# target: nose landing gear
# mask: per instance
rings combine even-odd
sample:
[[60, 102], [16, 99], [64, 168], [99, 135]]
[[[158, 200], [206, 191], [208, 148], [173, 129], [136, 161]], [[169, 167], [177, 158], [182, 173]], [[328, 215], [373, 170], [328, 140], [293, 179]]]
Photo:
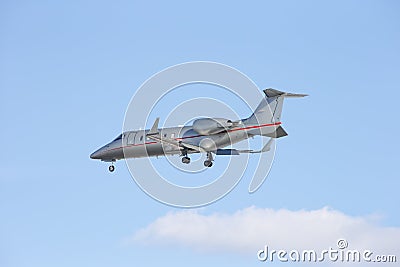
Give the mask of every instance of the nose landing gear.
[[116, 160], [112, 160], [111, 163], [111, 164], [108, 168], [109, 172], [114, 172], [115, 170], [115, 166], [113, 165], [115, 161]]
[[189, 164], [191, 160], [187, 155], [187, 149], [183, 149], [185, 150], [182, 150], [182, 154], [183, 158], [182, 159], [182, 163], [187, 164]]
[[110, 172], [114, 172], [115, 168], [116, 167], [112, 165], [111, 164], [108, 168]]

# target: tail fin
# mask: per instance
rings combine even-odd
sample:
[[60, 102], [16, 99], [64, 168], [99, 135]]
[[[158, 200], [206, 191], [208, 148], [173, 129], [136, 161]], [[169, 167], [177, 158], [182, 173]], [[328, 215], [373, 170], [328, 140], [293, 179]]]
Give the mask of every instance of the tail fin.
[[248, 119], [244, 120], [245, 125], [257, 125], [272, 124], [278, 122], [280, 122], [283, 104], [284, 98], [291, 97], [301, 97], [308, 96], [305, 94], [295, 94], [279, 91], [275, 89], [270, 88], [262, 91], [265, 93], [266, 97], [263, 99], [254, 112]]

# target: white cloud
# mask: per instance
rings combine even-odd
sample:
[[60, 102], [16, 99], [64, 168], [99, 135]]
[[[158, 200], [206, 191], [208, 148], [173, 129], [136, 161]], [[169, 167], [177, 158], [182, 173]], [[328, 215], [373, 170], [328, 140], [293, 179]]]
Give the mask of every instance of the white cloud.
[[337, 249], [336, 241], [340, 238], [344, 238], [348, 241], [349, 249], [369, 249], [376, 253], [400, 255], [400, 228], [379, 226], [377, 222], [371, 216], [359, 217], [350, 216], [343, 213], [326, 207], [318, 210], [306, 210], [292, 211], [284, 209], [277, 210], [249, 207], [231, 214], [225, 214], [217, 213], [209, 215], [201, 214], [199, 210], [181, 211], [169, 213], [157, 219], [152, 223], [136, 232], [134, 237], [134, 241], [148, 244], [171, 245], [180, 245], [203, 251], [226, 251], [236, 253], [253, 254], [267, 245], [272, 249], [284, 249], [288, 251], [295, 249], [301, 250], [306, 249], [312, 249], [321, 251], [330, 247]]

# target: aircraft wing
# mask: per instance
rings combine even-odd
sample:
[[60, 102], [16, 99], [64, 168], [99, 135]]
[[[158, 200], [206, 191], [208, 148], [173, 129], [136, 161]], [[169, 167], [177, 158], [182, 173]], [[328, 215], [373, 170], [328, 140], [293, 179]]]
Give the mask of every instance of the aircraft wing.
[[147, 134], [146, 137], [158, 142], [171, 145], [181, 150], [186, 149], [184, 148], [194, 150], [198, 152], [208, 152], [202, 148], [202, 147], [190, 144], [180, 141], [170, 138], [165, 137], [161, 137], [160, 134]]
[[160, 132], [159, 134], [158, 128], [159, 118], [157, 118], [153, 125], [151, 129], [146, 136], [147, 137], [155, 141], [162, 143], [168, 144], [174, 146], [179, 149], [181, 150], [185, 149], [189, 149], [194, 150], [198, 152], [207, 152], [206, 150], [199, 146], [194, 145], [190, 144], [170, 138], [166, 137], [161, 137]]
[[152, 140], [162, 143], [168, 144], [174, 146], [179, 149], [183, 149], [179, 146], [179, 142], [173, 139], [163, 137], [163, 138], [161, 137], [159, 133], [155, 134], [148, 134], [145, 136]]
[[271, 138], [270, 139], [264, 147], [260, 150], [246, 150], [228, 149], [220, 149], [216, 150], [215, 154], [218, 155], [239, 155], [242, 153], [261, 153], [269, 151], [274, 140], [275, 139]]

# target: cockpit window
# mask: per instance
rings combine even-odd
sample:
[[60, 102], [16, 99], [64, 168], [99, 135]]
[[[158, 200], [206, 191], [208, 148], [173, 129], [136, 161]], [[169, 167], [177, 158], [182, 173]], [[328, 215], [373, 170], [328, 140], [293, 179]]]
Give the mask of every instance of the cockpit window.
[[118, 140], [121, 139], [122, 139], [122, 135], [121, 133], [118, 137], [113, 140], [113, 142]]

